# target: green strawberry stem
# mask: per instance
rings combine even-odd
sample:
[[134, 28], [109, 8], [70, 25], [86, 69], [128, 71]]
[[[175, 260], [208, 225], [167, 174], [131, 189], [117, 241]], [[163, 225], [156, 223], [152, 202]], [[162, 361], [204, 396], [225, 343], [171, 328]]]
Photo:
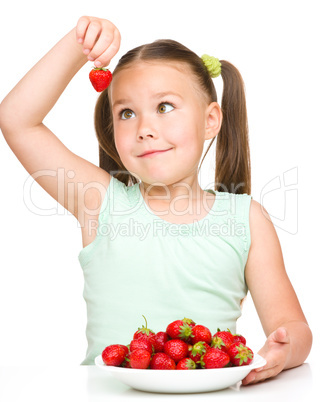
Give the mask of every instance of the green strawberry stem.
[[189, 358], [186, 362], [186, 368], [189, 369], [196, 369], [196, 364], [193, 360]]
[[238, 353], [235, 357], [235, 358], [240, 359], [239, 365], [241, 365], [244, 363], [242, 362], [247, 362], [248, 358], [253, 359], [253, 355], [249, 349], [245, 346], [241, 345], [240, 346], [236, 346], [237, 351], [238, 349]]
[[104, 67], [95, 67], [92, 69], [96, 71], [97, 70], [108, 71], [108, 69]]
[[147, 320], [145, 316], [143, 315], [142, 315], [145, 321], [146, 326], [142, 325], [142, 328], [138, 328], [139, 332], [140, 332], [147, 335], [148, 337], [150, 333], [153, 334], [154, 332], [152, 330], [148, 329], [147, 324]]
[[212, 338], [211, 345], [209, 346], [213, 347], [217, 347], [215, 348], [221, 349], [222, 346], [226, 346], [224, 342], [221, 338], [216, 336]]
[[195, 324], [195, 323], [192, 319], [184, 317], [184, 319], [182, 321], [187, 324], [190, 325], [191, 324]]
[[204, 347], [205, 342], [201, 341], [199, 341], [193, 345], [191, 353], [194, 357], [198, 354], [199, 354], [203, 355], [206, 351], [205, 345]]
[[179, 335], [180, 339], [185, 340], [186, 340], [190, 337], [194, 337], [194, 335], [192, 333], [192, 329], [188, 324], [184, 323], [181, 327], [180, 325], [180, 333]]
[[145, 321], [146, 327], [147, 329], [147, 320], [145, 316], [143, 315], [142, 315]]

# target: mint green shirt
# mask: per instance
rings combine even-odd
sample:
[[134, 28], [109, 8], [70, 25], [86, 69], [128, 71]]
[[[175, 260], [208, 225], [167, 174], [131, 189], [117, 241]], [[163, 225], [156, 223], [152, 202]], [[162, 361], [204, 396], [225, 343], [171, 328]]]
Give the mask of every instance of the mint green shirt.
[[216, 198], [212, 208], [204, 218], [189, 224], [175, 224], [167, 222], [153, 213], [145, 203], [138, 184], [127, 186], [113, 176], [103, 199], [98, 220], [97, 234], [94, 241], [81, 250], [78, 257], [84, 276], [84, 290], [83, 294], [87, 307], [87, 324], [86, 333], [88, 344], [86, 357], [82, 364], [94, 364], [94, 358], [101, 353], [106, 346], [117, 343], [126, 345], [130, 343], [134, 333], [144, 322], [142, 315], [147, 318], [149, 328], [155, 332], [164, 331], [170, 322], [186, 317], [206, 326], [214, 333], [218, 327], [222, 330], [229, 328], [232, 332], [236, 332], [236, 321], [241, 315], [241, 301], [247, 294], [244, 272], [250, 245], [249, 210], [252, 196], [245, 194], [235, 194], [224, 192], [215, 192]]

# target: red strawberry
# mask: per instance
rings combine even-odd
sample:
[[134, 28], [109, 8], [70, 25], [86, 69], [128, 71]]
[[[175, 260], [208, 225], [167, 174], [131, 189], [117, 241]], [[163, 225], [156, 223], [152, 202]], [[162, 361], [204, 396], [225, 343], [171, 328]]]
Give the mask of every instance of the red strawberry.
[[176, 320], [168, 325], [166, 329], [166, 332], [168, 336], [172, 339], [180, 339], [185, 341], [189, 340], [192, 333], [192, 326], [186, 323], [182, 321], [184, 320]]
[[145, 319], [145, 324], [146, 326], [142, 325], [142, 327], [137, 329], [139, 330], [137, 331], [136, 331], [133, 337], [133, 339], [137, 339], [142, 337], [147, 338], [152, 337], [150, 336], [154, 335], [154, 331], [153, 331], [147, 327], [147, 321], [144, 315], [143, 314], [144, 321]]
[[180, 361], [181, 360], [186, 357], [187, 357], [188, 351], [188, 344], [187, 344], [183, 341], [179, 339], [174, 339], [167, 341], [164, 345], [164, 352], [176, 362]]
[[109, 366], [120, 366], [123, 362], [124, 361], [127, 354], [128, 354], [128, 350], [127, 346], [122, 345], [118, 344], [108, 345], [103, 351], [102, 354], [102, 359], [105, 364]]
[[160, 353], [156, 353], [152, 358], [150, 365], [150, 369], [167, 370], [172, 370], [176, 369], [176, 365], [173, 359], [171, 358], [166, 354], [162, 352]]
[[237, 334], [233, 336], [233, 343], [237, 343], [238, 342], [244, 344], [242, 345], [246, 345], [246, 341], [245, 337], [239, 334]]
[[201, 356], [203, 356], [210, 348], [210, 346], [205, 342], [200, 341], [193, 345], [191, 349], [189, 350], [188, 355], [195, 363], [198, 363], [200, 360]]
[[149, 339], [152, 344], [154, 348], [154, 352], [156, 353], [159, 352], [163, 352], [164, 344], [169, 340], [168, 337], [167, 333], [161, 331], [149, 337]]
[[184, 318], [182, 321], [192, 327], [194, 327], [196, 324], [193, 320], [188, 318]]
[[137, 349], [144, 349], [148, 351], [151, 355], [153, 353], [153, 349], [152, 344], [147, 338], [140, 337], [142, 338], [137, 339], [133, 339], [130, 344], [130, 350], [131, 352]]
[[212, 338], [210, 330], [206, 327], [202, 325], [197, 325], [192, 328], [192, 333], [191, 338], [192, 344], [195, 344], [202, 341], [207, 343], [210, 344]]
[[138, 369], [146, 369], [149, 367], [151, 359], [151, 355], [147, 350], [143, 349], [135, 349], [130, 353], [129, 360], [131, 368]]
[[233, 343], [229, 348], [228, 353], [229, 356], [231, 361], [234, 366], [238, 366], [249, 365], [253, 359], [254, 355], [252, 350], [246, 346], [242, 344], [237, 344]]
[[230, 331], [220, 331], [220, 329], [218, 329], [218, 330], [213, 336], [211, 343], [211, 347], [213, 347], [221, 350], [225, 352], [227, 352], [229, 347], [233, 343], [234, 339], [234, 338]]
[[97, 92], [101, 92], [107, 88], [111, 82], [112, 80], [112, 75], [111, 71], [106, 68], [93, 68], [90, 72], [89, 74], [89, 78], [94, 88]]
[[222, 368], [229, 364], [230, 360], [230, 358], [228, 354], [224, 352], [219, 349], [213, 348], [212, 348], [206, 352], [201, 358], [201, 367], [207, 369]]
[[126, 368], [131, 368], [129, 356], [131, 355], [129, 354], [128, 354], [125, 359], [121, 365], [121, 367]]
[[196, 369], [196, 363], [190, 358], [185, 358], [181, 360], [177, 363], [176, 369], [178, 370], [181, 370]]

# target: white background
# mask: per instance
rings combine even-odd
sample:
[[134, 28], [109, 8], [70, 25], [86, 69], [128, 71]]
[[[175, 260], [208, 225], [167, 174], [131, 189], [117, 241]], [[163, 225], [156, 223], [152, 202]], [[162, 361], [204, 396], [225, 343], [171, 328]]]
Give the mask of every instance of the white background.
[[[319, 182], [320, 140], [320, 27], [318, 1], [226, 1], [200, 0], [196, 2], [174, 1], [88, 1], [76, 0], [48, 2], [37, 0], [5, 2], [0, 13], [1, 61], [1, 77], [0, 94], [1, 100], [32, 66], [59, 40], [74, 27], [80, 15], [90, 15], [109, 19], [118, 27], [122, 36], [121, 49], [109, 66], [112, 72], [120, 57], [131, 48], [162, 38], [170, 38], [181, 42], [199, 55], [206, 53], [231, 62], [240, 70], [246, 85], [252, 168], [252, 196], [268, 210], [275, 224], [282, 248], [286, 268], [314, 334], [314, 347], [307, 361], [316, 360], [317, 349], [320, 350], [320, 287], [317, 279], [320, 271], [320, 187]], [[82, 245], [81, 232], [74, 217], [60, 207], [57, 213], [48, 216], [31, 212], [26, 204], [24, 185], [29, 176], [0, 135], [0, 168], [1, 182], [0, 211], [1, 215], [0, 296], [0, 365], [79, 364], [84, 357], [86, 348], [85, 330], [86, 320], [85, 302], [82, 297], [83, 277], [77, 257]], [[45, 124], [76, 154], [98, 165], [98, 146], [93, 127], [93, 112], [97, 94], [89, 84], [88, 74], [92, 66], [89, 62], [75, 77], [45, 120]], [[263, 345], [265, 337], [249, 295], [238, 328], [248, 339], [248, 344], [256, 351]], [[45, 211], [59, 206], [41, 187], [34, 183], [31, 196], [34, 204]], [[213, 159], [207, 156], [201, 171], [200, 183], [203, 187], [214, 180]], [[222, 88], [221, 77], [214, 79], [220, 97]], [[137, 313], [137, 325], [141, 324], [143, 311]]]

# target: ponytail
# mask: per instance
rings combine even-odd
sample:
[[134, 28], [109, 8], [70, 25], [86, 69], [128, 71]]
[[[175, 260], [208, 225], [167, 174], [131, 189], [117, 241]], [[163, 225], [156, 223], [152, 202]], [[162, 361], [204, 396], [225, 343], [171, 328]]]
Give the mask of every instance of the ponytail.
[[243, 80], [238, 70], [229, 62], [221, 60], [221, 74], [223, 82], [223, 91], [221, 105], [223, 117], [221, 129], [217, 137], [216, 152], [215, 182], [217, 191], [226, 191], [231, 193], [240, 194], [244, 193], [251, 194], [251, 171], [247, 116], [245, 93]]

